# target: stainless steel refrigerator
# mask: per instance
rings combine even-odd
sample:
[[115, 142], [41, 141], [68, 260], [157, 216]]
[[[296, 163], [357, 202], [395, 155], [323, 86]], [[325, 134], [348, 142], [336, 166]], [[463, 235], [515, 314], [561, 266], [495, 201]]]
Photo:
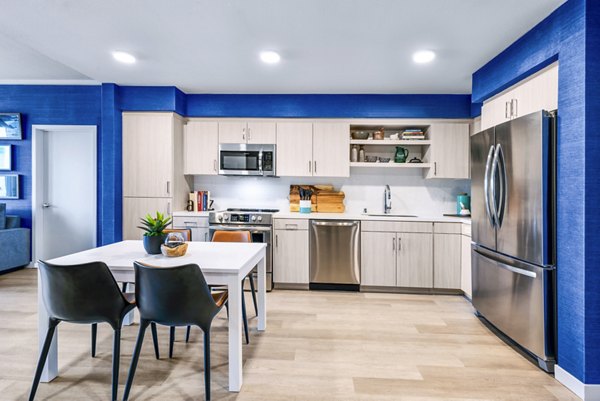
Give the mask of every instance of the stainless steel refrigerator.
[[540, 367], [547, 371], [553, 371], [555, 360], [555, 192], [555, 124], [554, 113], [540, 111], [499, 125], [471, 136], [472, 222], [472, 279], [473, 289], [472, 300], [478, 314], [536, 359]]

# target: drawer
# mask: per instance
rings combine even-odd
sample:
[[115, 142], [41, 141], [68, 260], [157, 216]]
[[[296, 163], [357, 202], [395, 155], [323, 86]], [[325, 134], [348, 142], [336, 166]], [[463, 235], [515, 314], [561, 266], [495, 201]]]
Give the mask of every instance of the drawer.
[[308, 219], [274, 219], [274, 228], [280, 230], [308, 230]]
[[184, 216], [174, 216], [173, 219], [173, 228], [194, 228], [207, 227], [209, 226], [208, 221], [208, 217]]
[[462, 232], [462, 223], [434, 223], [434, 233], [456, 234], [461, 234]]
[[471, 225], [469, 224], [462, 224], [462, 235], [467, 235], [465, 236], [471, 237]]
[[433, 224], [429, 222], [418, 222], [384, 221], [361, 221], [361, 231], [368, 232], [386, 232], [431, 233]]

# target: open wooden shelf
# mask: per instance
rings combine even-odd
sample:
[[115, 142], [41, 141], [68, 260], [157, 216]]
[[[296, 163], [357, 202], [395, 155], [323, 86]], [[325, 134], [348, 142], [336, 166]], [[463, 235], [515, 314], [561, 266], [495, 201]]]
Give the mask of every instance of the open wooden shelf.
[[365, 140], [357, 140], [351, 139], [350, 142], [351, 145], [361, 145], [392, 146], [424, 146], [431, 145], [431, 140], [386, 140], [388, 139], [380, 140], [375, 140], [371, 139]]
[[350, 162], [350, 167], [381, 168], [407, 168], [418, 169], [429, 168], [433, 167], [431, 163], [393, 163], [395, 162], [384, 163], [372, 162], [374, 163], [364, 162]]

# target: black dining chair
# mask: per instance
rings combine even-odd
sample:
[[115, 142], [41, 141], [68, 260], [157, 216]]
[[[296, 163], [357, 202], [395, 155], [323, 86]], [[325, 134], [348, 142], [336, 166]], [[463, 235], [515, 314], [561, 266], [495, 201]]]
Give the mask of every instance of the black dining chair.
[[[135, 308], [134, 294], [123, 294], [111, 273], [107, 265], [102, 262], [96, 262], [74, 265], [57, 265], [45, 262], [39, 261], [43, 301], [49, 316], [49, 326], [39, 358], [29, 398], [30, 401], [34, 399], [41, 375], [56, 328], [60, 322], [65, 322], [87, 324], [108, 323], [114, 331], [112, 371], [112, 401], [117, 400], [121, 328], [123, 320], [126, 314]], [[95, 328], [93, 328], [93, 351], [95, 356]]]
[[228, 295], [226, 291], [216, 293], [211, 291], [207, 284], [199, 266], [195, 264], [190, 264], [173, 267], [156, 267], [134, 262], [136, 284], [135, 293], [140, 314], [140, 327], [125, 388], [123, 401], [128, 400], [140, 353], [146, 329], [152, 322], [172, 327], [194, 325], [200, 327], [204, 333], [204, 353], [205, 387], [206, 400], [210, 400], [210, 330], [212, 322], [227, 300]]

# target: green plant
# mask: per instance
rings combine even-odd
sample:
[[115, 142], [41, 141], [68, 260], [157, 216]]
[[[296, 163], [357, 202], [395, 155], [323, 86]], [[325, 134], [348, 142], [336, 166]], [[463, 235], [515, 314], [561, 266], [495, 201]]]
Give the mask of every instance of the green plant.
[[149, 213], [143, 218], [139, 219], [144, 226], [137, 226], [144, 231], [144, 236], [150, 237], [163, 235], [163, 231], [171, 222], [171, 218], [160, 213], [161, 212], [156, 212], [156, 217], [152, 217]]

